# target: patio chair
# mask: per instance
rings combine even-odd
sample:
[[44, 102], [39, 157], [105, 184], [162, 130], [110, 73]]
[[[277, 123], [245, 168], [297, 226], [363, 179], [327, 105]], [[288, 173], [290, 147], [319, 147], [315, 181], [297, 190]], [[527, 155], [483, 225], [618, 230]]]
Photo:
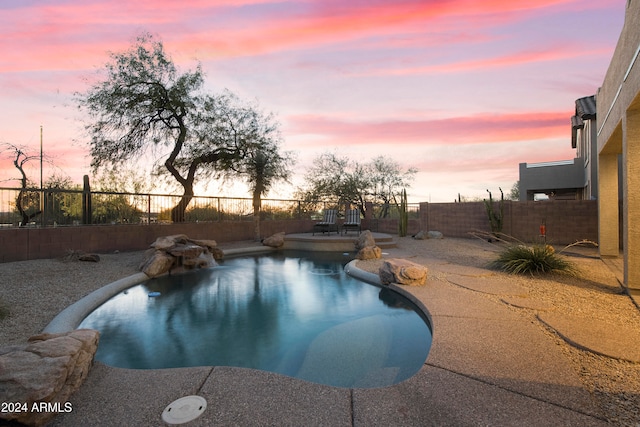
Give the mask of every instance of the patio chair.
[[329, 235], [333, 227], [338, 234], [338, 227], [336, 222], [337, 214], [337, 210], [333, 209], [328, 209], [323, 212], [323, 217], [322, 221], [315, 223], [312, 235], [315, 235], [315, 232], [318, 228], [324, 234], [325, 230]]
[[360, 213], [358, 209], [347, 209], [345, 220], [342, 226], [342, 230], [345, 235], [350, 230], [356, 230], [359, 234], [361, 231], [361, 222]]

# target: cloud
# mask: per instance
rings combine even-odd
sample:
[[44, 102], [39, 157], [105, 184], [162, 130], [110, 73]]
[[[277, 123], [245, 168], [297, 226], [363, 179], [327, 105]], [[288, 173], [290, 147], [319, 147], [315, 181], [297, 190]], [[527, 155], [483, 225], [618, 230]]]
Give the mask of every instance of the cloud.
[[[472, 25], [480, 27], [485, 19], [495, 23], [496, 16], [504, 16], [507, 21], [509, 13], [521, 13], [542, 10], [570, 1], [552, 0], [537, 2], [514, 1], [510, 2], [458, 0], [406, 1], [296, 1], [274, 2], [259, 0], [192, 1], [187, 4], [168, 0], [155, 1], [145, 0], [133, 2], [86, 2], [26, 3], [25, 7], [15, 6], [0, 17], [0, 35], [11, 47], [3, 47], [3, 53], [0, 57], [0, 70], [17, 70], [51, 68], [67, 69], [74, 63], [84, 68], [103, 56], [106, 50], [125, 46], [132, 35], [144, 29], [172, 34], [170, 43], [178, 52], [199, 52], [203, 61], [212, 57], [255, 55], [287, 50], [323, 46], [375, 37], [397, 35], [396, 43], [407, 43], [405, 34], [428, 32], [432, 28], [438, 29], [443, 22], [473, 16]], [[473, 27], [464, 34], [442, 37], [439, 30], [433, 33], [433, 43], [453, 42], [472, 39]], [[58, 49], [64, 47], [62, 55]]]
[[610, 54], [610, 48], [594, 49], [588, 49], [566, 46], [553, 46], [546, 48], [540, 48], [501, 55], [485, 57], [478, 59], [409, 67], [372, 69], [366, 72], [359, 72], [358, 75], [376, 75], [399, 76], [422, 74], [435, 74], [468, 73], [472, 71], [498, 69], [526, 64], [561, 60], [564, 61], [587, 56], [602, 56]]
[[341, 143], [350, 145], [396, 143], [423, 144], [436, 144], [444, 142], [452, 144], [534, 140], [569, 135], [569, 120], [571, 112], [567, 111], [557, 112], [541, 112], [534, 112], [499, 114], [482, 114], [438, 119], [406, 120], [394, 119], [374, 121], [350, 121], [326, 116], [308, 115], [288, 116], [285, 120], [285, 129], [288, 134], [295, 135], [299, 141], [303, 135], [315, 138], [322, 137], [335, 143]]

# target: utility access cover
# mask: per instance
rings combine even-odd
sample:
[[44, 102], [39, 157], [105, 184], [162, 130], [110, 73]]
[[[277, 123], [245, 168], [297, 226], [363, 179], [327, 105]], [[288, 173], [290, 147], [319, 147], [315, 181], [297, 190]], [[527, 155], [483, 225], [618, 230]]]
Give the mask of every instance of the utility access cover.
[[162, 413], [162, 418], [165, 423], [175, 425], [184, 424], [197, 418], [205, 411], [207, 404], [205, 399], [196, 395], [189, 396], [186, 396], [176, 400], [167, 406]]

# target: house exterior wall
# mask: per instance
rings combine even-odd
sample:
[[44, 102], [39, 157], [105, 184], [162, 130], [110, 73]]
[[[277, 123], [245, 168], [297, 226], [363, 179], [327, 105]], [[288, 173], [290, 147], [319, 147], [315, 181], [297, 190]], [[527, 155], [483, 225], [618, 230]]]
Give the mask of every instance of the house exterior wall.
[[[597, 94], [598, 133], [597, 138], [599, 165], [599, 207], [600, 213], [599, 226], [601, 241], [600, 256], [617, 256], [619, 243], [619, 223], [617, 218], [622, 217], [622, 244], [623, 248], [625, 285], [631, 289], [640, 291], [640, 2], [636, 0], [628, 0], [626, 9], [624, 25], [603, 83]], [[622, 186], [622, 211], [620, 216], [618, 210], [618, 181]], [[622, 158], [622, 168], [614, 167], [620, 154]]]
[[532, 201], [534, 193], [566, 192], [570, 191], [576, 194], [575, 199], [579, 199], [586, 184], [585, 173], [585, 166], [582, 158], [575, 158], [571, 164], [566, 161], [530, 164], [524, 163], [519, 163], [519, 179], [520, 201]]
[[582, 192], [581, 199], [588, 200], [593, 199], [597, 199], [598, 194], [597, 177], [597, 163], [598, 159], [597, 152], [597, 122], [594, 120], [584, 120], [584, 128], [578, 131], [578, 148], [577, 153], [578, 157], [582, 159], [585, 180]]

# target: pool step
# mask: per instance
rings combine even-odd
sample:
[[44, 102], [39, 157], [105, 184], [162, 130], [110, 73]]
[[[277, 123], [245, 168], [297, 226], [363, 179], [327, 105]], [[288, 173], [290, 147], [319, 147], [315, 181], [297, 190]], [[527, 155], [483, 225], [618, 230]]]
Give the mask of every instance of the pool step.
[[[326, 234], [317, 233], [314, 235], [310, 233], [300, 233], [296, 234], [290, 234], [285, 236], [284, 249], [318, 251], [351, 252], [355, 250], [354, 244], [358, 237], [355, 233], [341, 234], [331, 233], [333, 234], [324, 233]], [[376, 243], [381, 249], [387, 249], [396, 247], [396, 242], [393, 236], [383, 233], [372, 233]]]

